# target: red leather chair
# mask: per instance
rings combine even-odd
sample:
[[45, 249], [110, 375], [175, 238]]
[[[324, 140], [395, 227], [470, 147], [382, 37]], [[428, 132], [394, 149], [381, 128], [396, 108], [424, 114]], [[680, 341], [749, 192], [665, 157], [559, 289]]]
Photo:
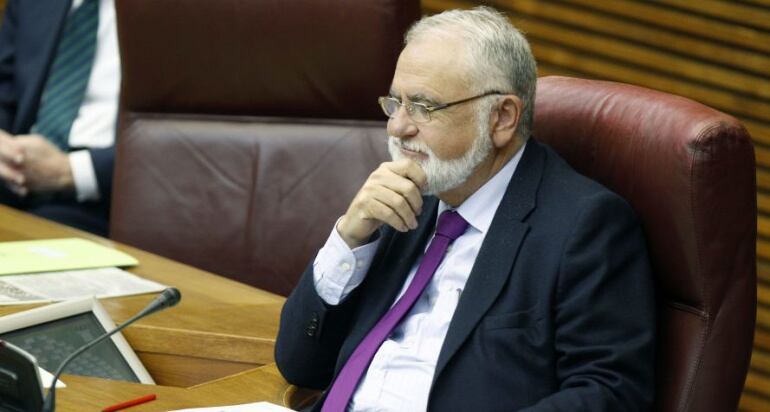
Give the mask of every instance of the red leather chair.
[[554, 148], [578, 171], [600, 182], [628, 200], [642, 220], [656, 274], [659, 293], [658, 318], [657, 411], [736, 411], [750, 361], [756, 312], [756, 204], [754, 155], [750, 136], [736, 119], [688, 99], [625, 84], [560, 77], [546, 77], [539, 80], [536, 100], [534, 135]]
[[117, 0], [116, 5], [120, 51], [122, 58], [122, 92], [110, 234], [111, 238], [286, 296], [366, 177], [387, 154], [384, 116], [375, 99], [387, 93], [406, 27], [420, 16], [418, 0], [252, 1], [229, 0]]

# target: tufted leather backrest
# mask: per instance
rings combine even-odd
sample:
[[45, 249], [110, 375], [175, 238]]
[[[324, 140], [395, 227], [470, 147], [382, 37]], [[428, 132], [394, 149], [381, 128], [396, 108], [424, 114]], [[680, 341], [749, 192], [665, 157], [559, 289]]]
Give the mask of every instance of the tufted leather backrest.
[[375, 98], [387, 93], [406, 27], [420, 16], [418, 0], [250, 0], [117, 0], [116, 7], [122, 68], [121, 108], [110, 233], [114, 239], [280, 294], [287, 294], [369, 173], [387, 156], [385, 120]]
[[578, 171], [600, 182], [628, 200], [642, 221], [656, 274], [658, 289], [658, 316], [657, 411], [736, 411], [747, 372], [752, 346], [756, 307], [756, 207], [754, 154], [750, 136], [736, 119], [688, 99], [625, 84], [561, 77], [539, 78], [535, 109], [534, 135], [554, 148]]

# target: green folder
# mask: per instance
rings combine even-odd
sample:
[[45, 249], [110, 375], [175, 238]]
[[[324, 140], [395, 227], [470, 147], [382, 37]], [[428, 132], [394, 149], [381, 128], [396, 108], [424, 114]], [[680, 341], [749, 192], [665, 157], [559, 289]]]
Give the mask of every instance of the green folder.
[[53, 239], [22, 241], [0, 242], [0, 275], [84, 269], [104, 267], [127, 266], [138, 265], [138, 260], [124, 253], [88, 240], [77, 238], [65, 238], [63, 239]]

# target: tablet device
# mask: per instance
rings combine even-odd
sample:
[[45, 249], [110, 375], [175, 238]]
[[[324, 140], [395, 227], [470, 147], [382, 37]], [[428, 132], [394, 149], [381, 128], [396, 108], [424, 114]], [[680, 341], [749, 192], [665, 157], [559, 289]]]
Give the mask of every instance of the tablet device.
[[[116, 326], [96, 298], [89, 297], [49, 305], [22, 312], [0, 317], [0, 339], [19, 347], [34, 356], [41, 367], [52, 372], [56, 371], [64, 360], [82, 346], [94, 340]], [[155, 383], [134, 352], [120, 333], [116, 334], [84, 352], [67, 366], [64, 373], [151, 384]]]

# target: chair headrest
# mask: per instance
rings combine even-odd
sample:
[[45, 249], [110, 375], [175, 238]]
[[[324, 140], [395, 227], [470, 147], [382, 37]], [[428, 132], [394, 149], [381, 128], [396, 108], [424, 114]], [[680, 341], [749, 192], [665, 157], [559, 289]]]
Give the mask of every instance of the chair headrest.
[[407, 0], [381, 0], [293, 1], [271, 0], [250, 1], [232, 0], [132, 0], [116, 2], [123, 80], [122, 108], [129, 111], [305, 117], [317, 118], [384, 119], [375, 99], [387, 93], [406, 27], [419, 17], [419, 2]]

